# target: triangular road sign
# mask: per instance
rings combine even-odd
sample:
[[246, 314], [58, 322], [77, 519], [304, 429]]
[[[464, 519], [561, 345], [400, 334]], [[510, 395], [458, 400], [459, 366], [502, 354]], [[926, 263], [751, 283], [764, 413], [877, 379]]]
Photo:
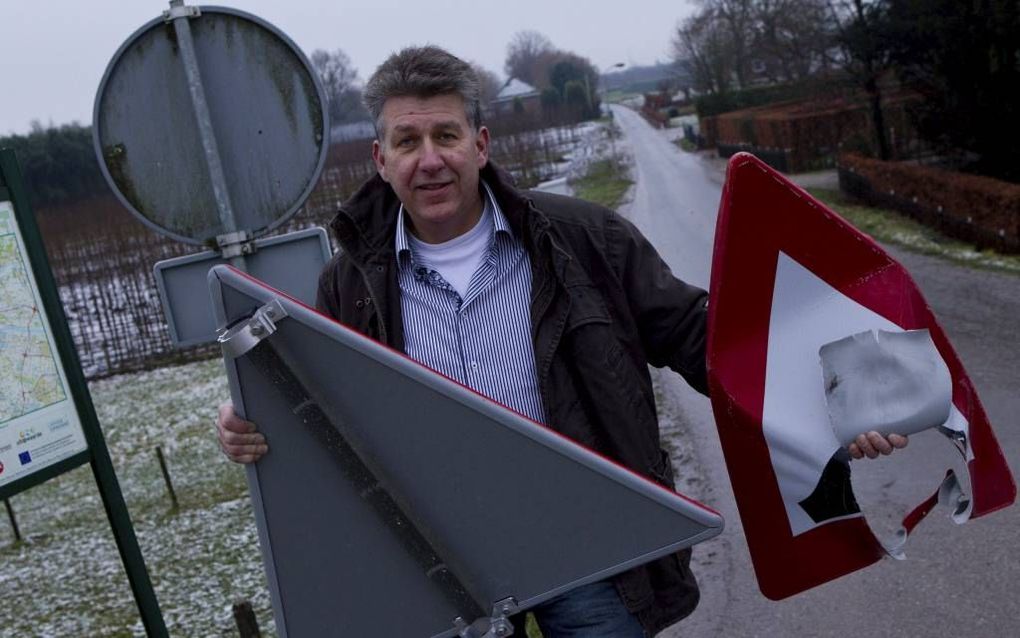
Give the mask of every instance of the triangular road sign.
[[[1016, 487], [976, 393], [950, 343], [906, 270], [867, 237], [752, 155], [739, 154], [731, 158], [717, 223], [710, 294], [708, 359], [711, 397], [726, 461], [760, 587], [768, 598], [781, 599], [871, 564], [893, 549], [878, 542], [859, 511], [850, 488], [849, 472], [828, 419], [819, 355], [821, 345], [867, 330], [900, 331], [926, 328], [952, 376], [952, 406], [949, 420], [939, 429], [956, 443], [967, 462], [972, 492], [970, 500], [958, 497], [958, 520], [980, 516], [1013, 503]], [[908, 532], [934, 505], [935, 496], [905, 516], [904, 531]], [[940, 487], [944, 497], [959, 488], [952, 475]]]
[[254, 504], [278, 629], [282, 636], [455, 636], [457, 616], [469, 623], [511, 612], [527, 609], [573, 587], [602, 579], [714, 536], [723, 528], [717, 513], [645, 479], [328, 318], [233, 268], [217, 265], [209, 275], [219, 325], [234, 327], [222, 337], [234, 405], [266, 435], [271, 450], [250, 472]]

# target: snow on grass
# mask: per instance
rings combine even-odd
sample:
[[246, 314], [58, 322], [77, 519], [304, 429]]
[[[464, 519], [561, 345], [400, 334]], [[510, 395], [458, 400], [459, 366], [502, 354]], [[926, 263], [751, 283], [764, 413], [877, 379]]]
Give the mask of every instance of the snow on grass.
[[[229, 396], [220, 361], [214, 360], [107, 378], [90, 384], [93, 400], [165, 620], [172, 636], [237, 636], [230, 607], [238, 599], [250, 600], [265, 636], [275, 635], [255, 525], [242, 469], [226, 461], [218, 451], [213, 424], [217, 405]], [[145, 636], [91, 470], [86, 465], [10, 499], [25, 541], [17, 544], [9, 533], [0, 543], [0, 638], [31, 636]], [[163, 448], [180, 505], [175, 511], [166, 492], [155, 451], [156, 445]]]
[[847, 201], [838, 191], [809, 187], [808, 192], [817, 199], [831, 208], [859, 229], [878, 240], [901, 245], [917, 252], [939, 256], [965, 265], [1020, 274], [1020, 256], [1000, 254], [990, 250], [979, 251], [969, 244], [945, 236], [933, 229], [894, 211], [858, 205]]

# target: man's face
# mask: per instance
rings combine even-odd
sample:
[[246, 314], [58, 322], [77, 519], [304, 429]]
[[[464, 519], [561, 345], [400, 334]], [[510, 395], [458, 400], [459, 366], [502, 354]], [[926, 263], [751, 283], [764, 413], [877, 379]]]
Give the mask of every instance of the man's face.
[[410, 217], [416, 235], [425, 242], [439, 243], [456, 237], [471, 229], [481, 216], [482, 204], [478, 188], [479, 172], [486, 164], [488, 157], [489, 134], [485, 126], [476, 131], [468, 122], [463, 99], [454, 93], [426, 98], [410, 97], [395, 97], [387, 99], [383, 107], [381, 139], [373, 143], [373, 157], [380, 175], [393, 188]]

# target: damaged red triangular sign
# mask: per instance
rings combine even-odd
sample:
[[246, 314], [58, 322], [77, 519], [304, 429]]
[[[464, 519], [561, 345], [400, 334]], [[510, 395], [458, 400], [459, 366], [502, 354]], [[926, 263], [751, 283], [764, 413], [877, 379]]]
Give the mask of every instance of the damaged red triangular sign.
[[760, 588], [769, 599], [784, 598], [864, 567], [899, 549], [876, 538], [856, 506], [840, 444], [830, 423], [819, 360], [819, 347], [870, 330], [892, 333], [925, 329], [952, 378], [948, 420], [937, 428], [955, 444], [966, 460], [971, 494], [965, 494], [951, 471], [932, 497], [904, 516], [904, 537], [939, 500], [952, 505], [958, 523], [1010, 505], [1017, 489], [975, 390], [952, 347], [908, 272], [869, 238], [750, 154], [737, 154], [730, 161], [717, 224], [711, 282], [708, 357], [711, 398], [726, 462]]

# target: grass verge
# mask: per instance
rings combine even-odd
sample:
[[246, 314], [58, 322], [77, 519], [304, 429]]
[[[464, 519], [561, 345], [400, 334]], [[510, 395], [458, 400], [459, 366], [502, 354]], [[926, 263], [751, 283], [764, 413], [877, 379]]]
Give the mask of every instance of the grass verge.
[[864, 206], [850, 201], [837, 190], [808, 188], [810, 194], [843, 217], [860, 230], [879, 241], [905, 247], [913, 251], [942, 257], [964, 265], [1020, 274], [1020, 256], [1000, 254], [990, 250], [978, 250], [973, 246], [946, 236], [937, 231], [895, 211]]
[[673, 142], [682, 150], [686, 152], [695, 152], [698, 150], [695, 144], [690, 141], [684, 137], [680, 137]]
[[615, 210], [621, 203], [625, 194], [633, 182], [630, 178], [627, 168], [620, 161], [612, 159], [603, 159], [592, 163], [584, 176], [571, 182], [571, 186], [576, 197], [602, 205]]
[[544, 638], [544, 637], [535, 620], [534, 616], [530, 613], [527, 614], [526, 631], [526, 638]]

